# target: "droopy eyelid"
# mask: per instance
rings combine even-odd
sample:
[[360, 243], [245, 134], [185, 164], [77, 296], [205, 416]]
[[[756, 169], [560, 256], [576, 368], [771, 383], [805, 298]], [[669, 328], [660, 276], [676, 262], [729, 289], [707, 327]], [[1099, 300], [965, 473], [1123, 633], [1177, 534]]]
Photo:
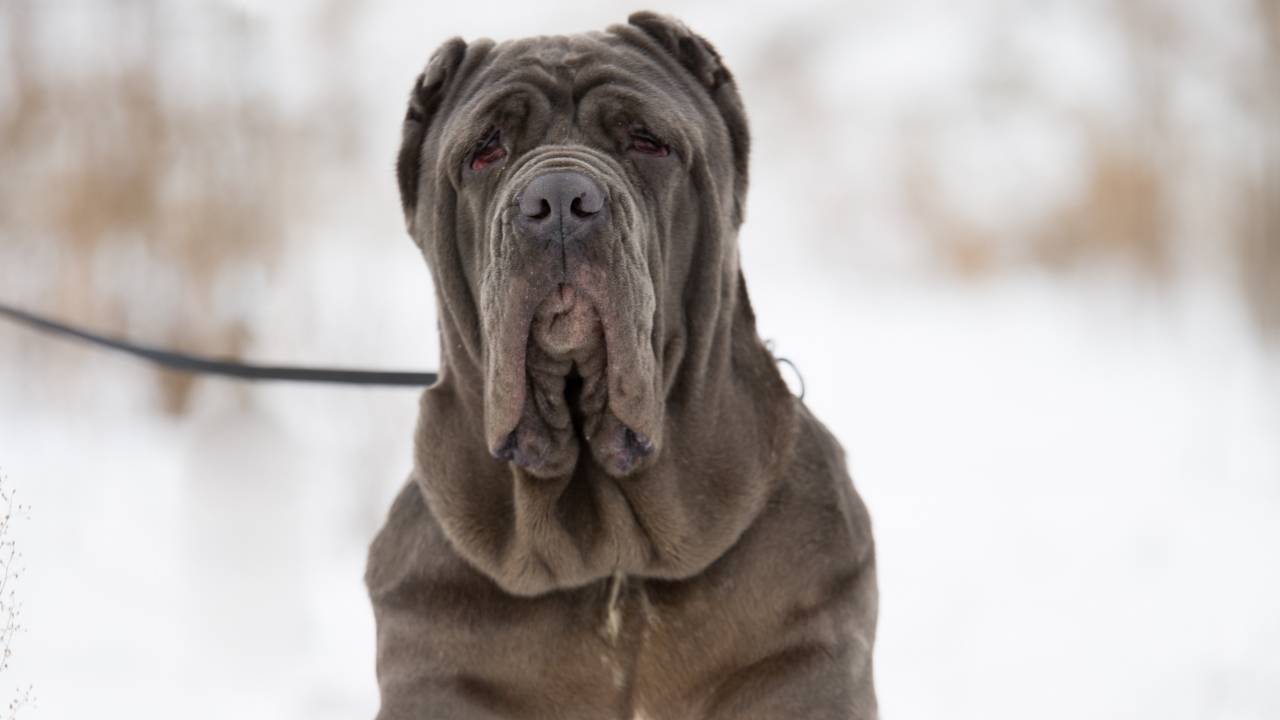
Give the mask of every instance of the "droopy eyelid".
[[480, 135], [478, 140], [472, 146], [473, 151], [482, 149], [496, 140], [500, 134], [500, 129], [495, 125], [491, 125], [484, 133]]

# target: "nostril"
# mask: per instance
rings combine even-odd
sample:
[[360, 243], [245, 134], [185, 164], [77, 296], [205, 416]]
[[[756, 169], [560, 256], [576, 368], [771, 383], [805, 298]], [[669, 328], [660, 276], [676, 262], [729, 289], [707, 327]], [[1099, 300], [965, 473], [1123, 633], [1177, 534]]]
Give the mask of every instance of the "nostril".
[[584, 201], [585, 196], [574, 197], [570, 207], [570, 210], [573, 215], [579, 218], [587, 218], [596, 214], [600, 209], [598, 205], [592, 210], [592, 203]]
[[541, 220], [551, 216], [553, 207], [552, 200], [543, 188], [531, 187], [526, 191], [516, 198], [516, 203], [520, 212], [525, 218], [533, 220]]
[[604, 206], [604, 196], [600, 189], [592, 182], [588, 179], [584, 178], [586, 182], [586, 186], [576, 199], [583, 217], [594, 215], [600, 212]]
[[546, 199], [540, 200], [540, 205], [537, 211], [531, 214], [526, 213], [528, 218], [538, 220], [547, 218], [551, 213], [551, 205]]

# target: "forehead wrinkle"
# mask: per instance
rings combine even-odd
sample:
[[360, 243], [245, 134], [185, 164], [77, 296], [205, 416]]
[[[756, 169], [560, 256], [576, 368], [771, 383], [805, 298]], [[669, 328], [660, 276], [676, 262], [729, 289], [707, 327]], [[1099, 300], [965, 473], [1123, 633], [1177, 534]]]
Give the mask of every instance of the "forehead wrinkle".
[[498, 57], [490, 68], [506, 74], [522, 71], [532, 71], [549, 81], [565, 84], [566, 88], [572, 87], [575, 77], [580, 69], [594, 65], [598, 55], [596, 51], [604, 47], [602, 43], [587, 36], [552, 36], [546, 37], [521, 39], [501, 43], [497, 49]]
[[[659, 133], [683, 159], [704, 133], [709, 99], [679, 67], [611, 33], [590, 33], [578, 35], [515, 39], [492, 45], [482, 66], [469, 76], [456, 115], [459, 121], [454, 127], [475, 125], [514, 95], [527, 94], [535, 104], [547, 103], [551, 132], [565, 140], [582, 122], [581, 112], [588, 107], [609, 103]], [[688, 112], [691, 107], [703, 112]]]
[[468, 74], [458, 88], [456, 107], [463, 110], [489, 106], [496, 96], [510, 96], [510, 86], [520, 84], [532, 87], [551, 97], [563, 81], [550, 70], [546, 63], [537, 61], [529, 51], [537, 48], [536, 38], [510, 41], [495, 44], [489, 40], [481, 40], [476, 43], [484, 52], [480, 67]]
[[464, 134], [472, 133], [479, 129], [480, 121], [508, 106], [508, 102], [535, 97], [539, 94], [539, 88], [523, 83], [513, 83], [494, 88], [491, 92], [483, 92], [474, 96], [456, 111], [456, 119], [450, 119], [449, 127], [458, 129]]
[[675, 103], [676, 108], [697, 108], [694, 114], [704, 118], [721, 118], [720, 114], [708, 90], [704, 87], [668, 53], [651, 53], [635, 45], [620, 35], [610, 34], [603, 38], [604, 43], [615, 56], [625, 59], [628, 84], [641, 87], [647, 96], [665, 106], [670, 104], [664, 100], [678, 93], [679, 102]]
[[544, 89], [549, 96], [568, 98], [575, 104], [586, 91], [601, 83], [615, 83], [626, 77], [626, 73], [616, 66], [617, 49], [601, 32], [575, 35], [531, 38], [508, 41], [497, 46], [494, 60], [485, 74], [494, 82], [523, 79]]

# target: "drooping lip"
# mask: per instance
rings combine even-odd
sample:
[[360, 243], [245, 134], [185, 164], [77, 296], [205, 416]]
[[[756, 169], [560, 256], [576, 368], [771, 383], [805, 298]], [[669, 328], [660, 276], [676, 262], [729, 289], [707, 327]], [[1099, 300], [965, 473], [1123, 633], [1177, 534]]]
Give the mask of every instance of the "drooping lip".
[[[653, 397], [644, 384], [642, 370], [653, 365], [642, 360], [647, 348], [637, 344], [629, 347], [619, 331], [617, 318], [611, 310], [608, 290], [595, 283], [558, 282], [543, 293], [532, 293], [527, 281], [511, 288], [508, 297], [521, 299], [516, 308], [508, 308], [505, 327], [499, 327], [486, 390], [486, 442], [494, 458], [522, 465], [537, 475], [539, 457], [517, 442], [517, 430], [533, 409], [525, 406], [534, 401], [530, 396], [530, 344], [534, 343], [535, 321], [582, 323], [589, 311], [597, 320], [601, 346], [593, 350], [603, 354], [602, 378], [607, 394], [599, 416], [591, 419], [592, 432], [580, 432], [598, 463], [615, 476], [627, 475], [656, 450], [654, 413], [642, 412]], [[566, 327], [560, 341], [584, 340], [580, 335], [593, 329], [581, 327]], [[633, 368], [629, 377], [618, 371]], [[555, 473], [565, 469], [556, 465]]]
[[[518, 424], [526, 398], [526, 364], [527, 342], [537, 304], [527, 302], [505, 303], [499, 311], [503, 313], [487, 342], [489, 353], [486, 363], [485, 394], [486, 444], [496, 458], [505, 453], [510, 437]], [[517, 278], [512, 280], [513, 288], [503, 295], [512, 298], [527, 298], [532, 288], [526, 279]]]
[[540, 305], [534, 312], [547, 312], [557, 315], [562, 315], [571, 309], [577, 298], [576, 287], [569, 283], [561, 282], [557, 286]]
[[587, 299], [581, 298], [574, 285], [560, 282], [536, 308], [530, 328], [530, 340], [552, 356], [569, 357], [596, 349], [596, 334], [601, 324], [598, 308]]
[[[510, 326], [498, 329], [501, 337], [490, 365], [500, 369], [488, 378], [488, 410], [492, 415], [487, 440], [491, 453], [500, 459], [511, 459], [515, 432], [525, 412], [525, 405], [533, 400], [528, 396], [530, 377], [530, 347], [535, 343], [534, 326], [540, 315], [554, 322], [556, 318], [547, 316], [561, 316], [579, 303], [587, 305], [598, 319], [601, 331], [606, 336], [599, 351], [604, 353], [604, 372], [607, 378], [609, 370], [606, 322], [592, 297], [570, 282], [555, 282], [546, 293], [531, 292], [527, 282], [519, 281], [509, 295], [521, 298], [519, 314], [509, 318]], [[529, 297], [539, 298], [530, 303]]]
[[[642, 444], [661, 444], [661, 417], [657, 386], [658, 375], [655, 352], [652, 343], [652, 287], [641, 288], [647, 295], [642, 303], [634, 287], [632, 300], [635, 304], [646, 305], [648, 310], [626, 309], [636, 317], [623, 318], [623, 304], [609, 295], [608, 284], [603, 281], [604, 272], [596, 268], [584, 268], [581, 275], [595, 275], [594, 281], [576, 282], [578, 289], [597, 307], [603, 332], [610, 412], [642, 439]], [[639, 322], [641, 315], [647, 316], [647, 322]]]

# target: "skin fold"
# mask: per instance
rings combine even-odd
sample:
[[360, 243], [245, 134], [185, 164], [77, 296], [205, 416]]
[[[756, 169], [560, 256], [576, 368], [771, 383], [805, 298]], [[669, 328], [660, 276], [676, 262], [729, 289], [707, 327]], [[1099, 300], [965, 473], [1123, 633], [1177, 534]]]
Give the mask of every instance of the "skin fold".
[[877, 717], [871, 663], [877, 608], [874, 550], [867, 511], [852, 487], [838, 443], [788, 390], [758, 334], [736, 253], [750, 154], [746, 117], [732, 77], [711, 45], [673, 19], [641, 12], [605, 32], [504, 42], [451, 40], [436, 51], [411, 91], [397, 170], [408, 229], [431, 268], [440, 312], [441, 377], [422, 397], [413, 472], [370, 550], [366, 579], [377, 619], [381, 720], [434, 718], [681, 719]]

